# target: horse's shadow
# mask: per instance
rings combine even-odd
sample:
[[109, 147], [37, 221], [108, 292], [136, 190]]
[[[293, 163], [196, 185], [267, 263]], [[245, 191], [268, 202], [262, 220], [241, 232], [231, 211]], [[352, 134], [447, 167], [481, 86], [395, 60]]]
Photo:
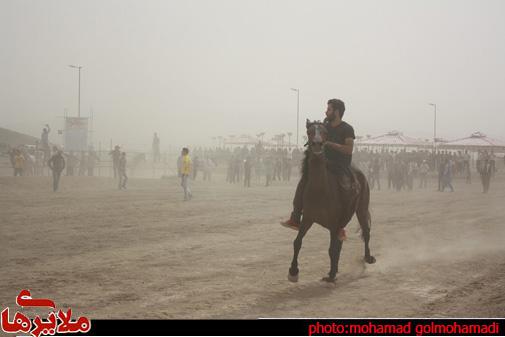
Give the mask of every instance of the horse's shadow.
[[316, 301], [320, 298], [326, 298], [345, 288], [352, 283], [360, 280], [369, 277], [369, 274], [365, 272], [366, 267], [362, 262], [362, 267], [357, 271], [349, 273], [343, 273], [339, 275], [335, 283], [331, 283], [325, 282], [320, 279], [315, 278], [315, 275], [310, 275], [306, 274], [302, 276], [308, 281], [304, 281], [292, 284], [286, 279], [286, 286], [283, 290], [272, 291], [258, 298], [256, 303], [250, 309], [250, 313], [259, 317], [262, 317], [275, 315], [275, 312], [285, 312], [285, 308], [291, 309], [297, 307], [302, 309], [304, 303]]

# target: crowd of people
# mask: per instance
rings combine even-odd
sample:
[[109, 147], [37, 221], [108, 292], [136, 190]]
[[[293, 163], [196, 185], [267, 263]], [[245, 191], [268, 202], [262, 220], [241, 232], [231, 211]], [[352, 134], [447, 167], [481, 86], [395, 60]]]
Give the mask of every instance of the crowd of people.
[[268, 186], [274, 181], [290, 181], [293, 170], [299, 169], [303, 154], [300, 150], [296, 149], [289, 151], [286, 148], [282, 149], [267, 149], [259, 143], [254, 146], [249, 148], [246, 146], [238, 146], [233, 149], [229, 148], [221, 148], [209, 149], [197, 148], [194, 150], [192, 176], [193, 180], [197, 178], [198, 172], [202, 171], [204, 180], [210, 180], [212, 172], [218, 165], [226, 166], [226, 182], [233, 184], [242, 184], [246, 187], [250, 187], [252, 181], [259, 183], [264, 180], [264, 186]]
[[[21, 146], [14, 148], [9, 148], [7, 152], [11, 164], [14, 169], [14, 174], [21, 176], [39, 176], [44, 175], [44, 168], [48, 167], [48, 160], [59, 151], [58, 147], [54, 146], [48, 151], [44, 150], [37, 146]], [[94, 150], [90, 149], [89, 151], [82, 151], [78, 153], [71, 151], [62, 154], [66, 160], [66, 176], [72, 176], [76, 175], [81, 176], [94, 176], [97, 164], [100, 160], [99, 156]]]
[[[484, 193], [489, 190], [490, 182], [497, 169], [497, 158], [493, 151], [479, 150], [475, 158], [467, 151], [450, 152], [446, 151], [419, 150], [407, 151], [403, 149], [393, 150], [387, 149], [358, 148], [354, 150], [352, 162], [366, 174], [371, 188], [379, 190], [386, 188], [397, 191], [428, 188], [430, 176], [434, 180], [438, 191], [455, 191], [452, 183], [453, 177], [462, 177], [468, 185], [472, 182], [472, 171], [476, 171], [480, 176]], [[226, 182], [232, 184], [242, 184], [246, 187], [250, 187], [252, 182], [269, 187], [274, 181], [290, 182], [293, 172], [299, 172], [304, 152], [296, 148], [289, 150], [285, 148], [266, 148], [259, 143], [254, 146], [245, 146], [209, 148], [196, 147], [191, 156], [191, 169], [187, 179], [196, 180], [201, 175], [204, 181], [211, 181], [213, 171], [219, 166], [226, 167]], [[23, 146], [9, 149], [8, 153], [15, 176], [32, 175], [43, 175], [45, 166], [52, 171], [56, 182], [64, 169], [67, 176], [94, 176], [96, 167], [101, 158], [93, 149], [77, 152], [72, 151], [64, 152], [55, 147], [50, 148], [49, 139], [50, 126], [46, 125], [42, 132], [40, 140], [35, 146]], [[126, 153], [120, 150], [120, 146], [116, 145], [108, 154], [112, 163], [113, 176], [118, 179], [118, 189], [125, 189], [128, 180]], [[152, 145], [152, 160], [155, 164], [161, 161], [160, 142], [158, 134], [154, 133]], [[133, 167], [146, 160], [146, 154], [138, 154], [131, 158], [128, 167], [132, 173]], [[64, 165], [50, 165], [55, 155], [63, 157]], [[180, 174], [182, 154], [178, 160], [177, 167]], [[55, 171], [62, 171], [54, 176]], [[54, 185], [57, 190], [58, 183]]]
[[493, 151], [478, 150], [476, 159], [472, 157], [468, 151], [449, 152], [444, 150], [435, 152], [426, 150], [408, 152], [404, 149], [396, 151], [390, 150], [384, 150], [378, 151], [365, 149], [357, 150], [354, 154], [353, 163], [361, 169], [367, 176], [371, 189], [381, 189], [380, 181], [382, 176], [387, 179], [387, 188], [398, 191], [405, 190], [413, 190], [417, 184], [417, 188], [427, 188], [428, 178], [432, 172], [437, 180], [437, 190], [442, 192], [447, 189], [454, 191], [452, 183], [453, 177], [463, 177], [468, 185], [472, 182], [472, 171], [479, 173], [485, 192], [489, 189], [490, 178], [497, 172], [497, 158]]

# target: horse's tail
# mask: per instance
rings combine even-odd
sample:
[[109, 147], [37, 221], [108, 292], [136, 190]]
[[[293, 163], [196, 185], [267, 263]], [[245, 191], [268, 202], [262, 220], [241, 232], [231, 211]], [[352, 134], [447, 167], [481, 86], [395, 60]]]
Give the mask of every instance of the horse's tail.
[[356, 213], [360, 226], [362, 239], [366, 242], [368, 242], [370, 238], [371, 224], [371, 215], [369, 210], [370, 196], [370, 188], [367, 180], [364, 174], [360, 170], [356, 170], [356, 175], [358, 179], [359, 184], [361, 185], [361, 189], [359, 197], [358, 202]]

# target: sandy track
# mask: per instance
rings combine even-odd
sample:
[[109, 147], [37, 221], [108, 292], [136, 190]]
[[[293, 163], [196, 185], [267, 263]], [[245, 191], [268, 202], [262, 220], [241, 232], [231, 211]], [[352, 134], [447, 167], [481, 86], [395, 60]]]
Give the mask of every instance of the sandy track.
[[181, 202], [182, 193], [176, 180], [131, 180], [128, 191], [116, 191], [113, 179], [63, 177], [61, 191], [52, 194], [48, 177], [1, 177], [0, 252], [3, 262], [0, 267], [0, 305], [15, 306], [15, 297], [21, 288], [29, 288], [34, 295], [52, 298], [61, 307], [69, 307], [92, 318], [244, 318], [267, 317], [476, 317], [505, 316], [505, 244], [505, 177], [497, 176], [488, 195], [481, 194], [479, 184], [467, 185], [456, 181], [456, 193], [438, 193], [433, 191], [395, 192], [384, 191], [372, 193], [372, 252], [379, 262], [371, 266], [362, 264], [363, 245], [356, 230], [358, 226], [354, 219], [348, 228], [349, 239], [345, 242], [336, 286], [325, 285], [318, 280], [329, 270], [328, 246], [330, 237], [324, 228], [315, 225], [305, 238], [300, 258], [300, 281], [293, 285], [286, 280], [295, 232], [279, 226], [278, 221], [289, 213], [294, 184], [279, 183], [268, 188], [258, 185], [246, 190], [242, 186], [197, 181], [193, 186], [195, 198], [192, 202]]

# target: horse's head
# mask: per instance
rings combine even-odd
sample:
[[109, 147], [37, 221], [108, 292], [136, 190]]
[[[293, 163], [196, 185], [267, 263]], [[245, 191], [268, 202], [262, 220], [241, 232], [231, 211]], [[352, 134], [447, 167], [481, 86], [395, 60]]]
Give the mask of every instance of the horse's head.
[[307, 131], [308, 143], [309, 152], [314, 155], [319, 156], [323, 156], [323, 146], [327, 139], [327, 132], [326, 128], [323, 123], [319, 121], [315, 121], [311, 122], [311, 121], [307, 119], [306, 124]]

